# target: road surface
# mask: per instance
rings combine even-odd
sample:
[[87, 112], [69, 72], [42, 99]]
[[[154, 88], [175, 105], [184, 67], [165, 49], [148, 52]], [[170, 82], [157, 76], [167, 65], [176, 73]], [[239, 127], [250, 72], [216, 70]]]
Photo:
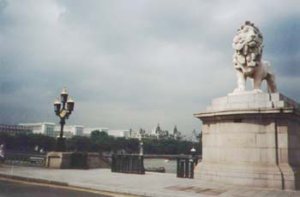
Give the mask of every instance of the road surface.
[[78, 189], [64, 186], [57, 186], [44, 184], [40, 184], [21, 181], [16, 181], [8, 179], [0, 179], [0, 197], [21, 197], [19, 196], [26, 197], [70, 197], [111, 197], [116, 196], [120, 197], [124, 195], [116, 194], [102, 194], [106, 192], [103, 192], [86, 190], [82, 189]]

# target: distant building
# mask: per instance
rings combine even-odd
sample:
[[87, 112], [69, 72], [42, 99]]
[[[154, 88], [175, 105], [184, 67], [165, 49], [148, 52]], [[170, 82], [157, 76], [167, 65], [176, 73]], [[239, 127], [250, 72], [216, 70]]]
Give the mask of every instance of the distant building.
[[[67, 138], [71, 138], [73, 136], [83, 136], [84, 134], [84, 126], [80, 125], [65, 125], [63, 129], [64, 133], [64, 136]], [[60, 125], [56, 125], [54, 131], [55, 129], [55, 136], [59, 136], [61, 127]]]
[[158, 124], [155, 130], [155, 131], [154, 135], [158, 138], [156, 139], [168, 139], [170, 137], [169, 134], [168, 130], [163, 130], [161, 129], [159, 124]]
[[158, 124], [156, 127], [149, 132], [141, 128], [140, 127], [139, 131], [132, 131], [134, 130], [130, 129], [129, 136], [130, 138], [134, 138], [141, 139], [139, 138], [148, 139], [156, 139], [160, 140], [169, 139], [182, 140], [183, 138], [183, 136], [179, 130], [178, 132], [177, 126], [174, 127], [173, 132], [174, 133], [171, 133], [167, 130], [165, 130], [161, 129], [160, 125]]
[[[63, 131], [64, 137], [69, 138], [70, 138], [74, 136], [90, 136], [91, 132], [97, 130], [101, 132], [106, 132], [108, 135], [116, 137], [122, 137], [129, 138], [130, 136], [130, 130], [128, 129], [119, 129], [113, 130], [103, 127], [85, 127], [82, 125], [64, 125]], [[53, 137], [57, 137], [61, 134], [60, 133], [61, 126], [54, 123], [48, 122], [42, 122], [38, 123], [21, 123], [18, 125], [19, 127], [36, 134], [42, 134]], [[137, 133], [136, 137], [140, 136], [140, 133]]]
[[182, 139], [182, 135], [181, 132], [178, 131], [177, 126], [175, 126], [173, 130], [173, 136], [172, 134], [173, 139], [177, 140], [181, 140]]
[[128, 129], [121, 129], [117, 130], [109, 130], [107, 131], [108, 135], [116, 137], [122, 137], [129, 138], [130, 136], [130, 130]]
[[131, 129], [129, 131], [129, 138], [139, 139], [142, 138], [140, 131], [135, 131]]
[[16, 134], [31, 134], [32, 132], [32, 130], [30, 128], [18, 125], [14, 125], [0, 124], [0, 133], [6, 133], [15, 135]]
[[42, 122], [38, 123], [21, 123], [18, 125], [25, 127], [29, 129], [35, 134], [43, 134], [49, 136], [54, 137], [54, 133], [55, 123], [47, 122]]

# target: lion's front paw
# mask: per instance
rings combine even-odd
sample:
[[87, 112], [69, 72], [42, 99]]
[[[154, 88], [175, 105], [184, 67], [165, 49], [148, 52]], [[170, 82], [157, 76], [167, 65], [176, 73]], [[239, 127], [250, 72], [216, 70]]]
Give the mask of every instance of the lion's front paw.
[[262, 93], [264, 92], [260, 89], [253, 89], [253, 92], [256, 93]]

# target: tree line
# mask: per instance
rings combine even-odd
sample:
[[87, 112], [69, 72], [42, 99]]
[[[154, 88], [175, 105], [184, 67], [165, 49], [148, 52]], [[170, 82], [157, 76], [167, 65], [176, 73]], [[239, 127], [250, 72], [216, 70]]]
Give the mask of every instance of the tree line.
[[[116, 137], [110, 136], [105, 132], [101, 132], [97, 130], [91, 133], [90, 137], [82, 136], [74, 136], [66, 140], [67, 151], [77, 151], [100, 152], [118, 152], [120, 151], [128, 153], [139, 153], [140, 143], [138, 139], [128, 139], [121, 137]], [[5, 144], [7, 150], [19, 151], [22, 152], [28, 152], [37, 151], [35, 147], [38, 147], [44, 151], [55, 151], [56, 140], [55, 138], [47, 136], [40, 134], [19, 134], [11, 135], [7, 133], [0, 133], [0, 144]], [[201, 145], [199, 142], [181, 141], [173, 139], [165, 139], [161, 140], [153, 139], [143, 139], [144, 154], [190, 154], [190, 149], [194, 147], [197, 151], [197, 155], [201, 153]]]

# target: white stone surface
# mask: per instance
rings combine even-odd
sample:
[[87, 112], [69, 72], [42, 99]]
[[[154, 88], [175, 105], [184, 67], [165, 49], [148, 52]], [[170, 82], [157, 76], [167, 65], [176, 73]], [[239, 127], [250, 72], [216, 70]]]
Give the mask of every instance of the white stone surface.
[[207, 112], [212, 111], [234, 110], [235, 109], [241, 110], [254, 109], [278, 109], [287, 107], [298, 108], [299, 108], [299, 106], [297, 102], [285, 96], [280, 93], [256, 93], [252, 91], [245, 91], [245, 92], [238, 94], [228, 94], [227, 96], [214, 99], [213, 100], [211, 105], [207, 107]]
[[257, 93], [263, 92], [260, 88], [263, 80], [266, 80], [267, 82], [269, 92], [276, 93], [277, 89], [275, 81], [275, 77], [270, 68], [270, 63], [262, 61], [263, 43], [263, 37], [260, 31], [252, 22], [246, 21], [238, 30], [233, 40], [233, 44], [232, 45], [235, 51], [233, 58], [233, 62], [237, 77], [237, 87], [233, 93], [237, 94], [245, 91], [245, 82], [248, 77], [253, 79], [253, 91]]
[[266, 93], [255, 93], [251, 91], [242, 93], [238, 95], [232, 94], [219, 98], [213, 100], [211, 105], [202, 113], [195, 114], [195, 116], [203, 121], [202, 134], [203, 153], [202, 157], [202, 161], [196, 168], [195, 177], [202, 180], [217, 181], [232, 183], [250, 186], [257, 186], [281, 189], [300, 189], [300, 116], [298, 104], [291, 99], [279, 93], [268, 94]]

